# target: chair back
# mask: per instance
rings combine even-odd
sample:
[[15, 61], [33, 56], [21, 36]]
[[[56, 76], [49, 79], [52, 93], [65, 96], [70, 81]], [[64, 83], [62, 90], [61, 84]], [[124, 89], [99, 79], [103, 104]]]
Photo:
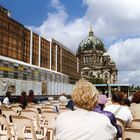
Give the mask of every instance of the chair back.
[[40, 127], [39, 121], [40, 122], [39, 114], [37, 114], [37, 112], [30, 110], [25, 110], [27, 109], [21, 111], [21, 115], [26, 117], [32, 120], [36, 130], [40, 131], [41, 128]]
[[50, 111], [54, 112], [55, 111], [54, 106], [50, 105], [52, 106], [47, 106], [41, 107], [41, 111], [43, 112], [46, 111]]
[[9, 124], [11, 123], [11, 115], [16, 115], [16, 112], [14, 110], [6, 108], [3, 108], [2, 111], [2, 113], [6, 118]]
[[34, 111], [38, 113], [38, 111], [36, 107], [31, 106], [27, 106], [26, 109], [27, 110], [29, 110]]
[[50, 128], [54, 128], [54, 122], [57, 117], [59, 114], [55, 112], [49, 111], [45, 111], [41, 113], [43, 114], [42, 115], [44, 120], [47, 124], [47, 127]]
[[131, 128], [133, 128], [140, 129], [140, 119], [133, 119], [131, 122]]
[[73, 111], [71, 109], [67, 108], [62, 108], [59, 110], [59, 114], [60, 113], [68, 111]]
[[49, 111], [44, 111], [42, 112], [43, 124], [46, 125], [47, 125], [47, 129], [49, 138], [49, 140], [54, 140], [54, 131], [53, 133], [54, 129], [54, 122], [57, 117], [59, 114], [55, 112]]
[[140, 119], [140, 104], [132, 104], [130, 108], [131, 111], [134, 119]]
[[[33, 140], [37, 140], [37, 138], [33, 124], [31, 119], [28, 118], [23, 116], [16, 116], [12, 115], [12, 120], [15, 125], [15, 128], [14, 126], [16, 133], [17, 140], [18, 139], [25, 139], [25, 132], [24, 134], [26, 127], [30, 127], [31, 129], [32, 138]], [[27, 138], [31, 138], [31, 136], [29, 132], [28, 135], [26, 135]]]
[[[10, 131], [10, 127], [8, 123], [8, 122], [4, 116], [0, 115], [0, 139], [4, 139], [1, 136], [5, 136], [6, 138], [8, 140], [8, 139], [12, 139], [13, 136], [12, 135], [11, 131]], [[4, 125], [4, 128], [3, 128]], [[5, 129], [4, 129], [5, 128]]]
[[122, 140], [140, 140], [140, 129], [130, 129], [132, 128], [128, 129], [130, 128], [126, 129], [123, 131], [122, 138]]
[[119, 118], [116, 118], [116, 119], [117, 122], [116, 122], [120, 127], [121, 125], [122, 131], [124, 130], [126, 126], [126, 122], [123, 120]]
[[12, 105], [11, 108], [13, 110], [18, 114], [20, 114], [20, 113], [22, 109], [21, 107], [16, 105]]

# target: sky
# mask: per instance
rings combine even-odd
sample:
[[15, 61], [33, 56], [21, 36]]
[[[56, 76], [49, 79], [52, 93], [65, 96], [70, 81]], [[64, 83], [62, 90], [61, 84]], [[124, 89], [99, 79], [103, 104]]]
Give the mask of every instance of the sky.
[[11, 17], [45, 38], [53, 38], [60, 42], [64, 45], [70, 49], [75, 52], [79, 45], [80, 41], [88, 36], [89, 27], [92, 25], [93, 27], [94, 35], [101, 39], [104, 44], [106, 49], [108, 53], [115, 62], [117, 66], [118, 70], [118, 83], [124, 83], [131, 84], [140, 85], [140, 31], [140, 0], [0, 0], [0, 5], [11, 11]]

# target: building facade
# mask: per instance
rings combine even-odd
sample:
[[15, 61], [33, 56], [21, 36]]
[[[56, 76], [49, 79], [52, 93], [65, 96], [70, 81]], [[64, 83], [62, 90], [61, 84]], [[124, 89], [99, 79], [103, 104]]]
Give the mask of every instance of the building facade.
[[[0, 7], [0, 78], [18, 79], [19, 80], [38, 82], [46, 82], [50, 93], [47, 94], [53, 94], [51, 88], [52, 88], [55, 95], [58, 91], [59, 93], [64, 90], [64, 84], [72, 84], [76, 82], [79, 78], [79, 73], [77, 73], [77, 65], [76, 60], [77, 62], [76, 54], [70, 50], [62, 44], [54, 39], [52, 39], [48, 40], [42, 37], [35, 33], [31, 30], [28, 29], [23, 25], [10, 17], [9, 11], [1, 6]], [[57, 89], [58, 85], [63, 88], [56, 91], [54, 91], [54, 89], [55, 85]], [[42, 93], [45, 94], [47, 93]]]
[[100, 80], [100, 82], [108, 84], [113, 84], [117, 82], [117, 73], [118, 71], [114, 62], [107, 53], [104, 47], [104, 45], [100, 39], [95, 36], [94, 35], [92, 28], [90, 28], [89, 34], [87, 38], [81, 41], [77, 50], [77, 56], [78, 70], [81, 74], [81, 77], [85, 78], [89, 80]]

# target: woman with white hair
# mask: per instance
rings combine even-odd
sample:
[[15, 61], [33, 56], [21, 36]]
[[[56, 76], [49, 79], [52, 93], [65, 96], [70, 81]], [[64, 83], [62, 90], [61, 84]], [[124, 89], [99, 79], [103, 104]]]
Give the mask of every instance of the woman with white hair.
[[95, 106], [96, 106], [97, 100], [97, 96], [98, 92], [94, 86], [91, 83], [84, 80], [80, 80], [80, 81], [76, 83], [75, 87], [72, 94], [72, 99], [77, 109], [73, 111], [67, 111], [63, 113], [60, 114], [56, 120], [55, 125], [55, 136], [56, 140], [103, 140], [113, 140], [117, 132], [115, 127], [111, 124], [109, 119], [105, 116], [96, 112], [94, 112], [92, 111]]

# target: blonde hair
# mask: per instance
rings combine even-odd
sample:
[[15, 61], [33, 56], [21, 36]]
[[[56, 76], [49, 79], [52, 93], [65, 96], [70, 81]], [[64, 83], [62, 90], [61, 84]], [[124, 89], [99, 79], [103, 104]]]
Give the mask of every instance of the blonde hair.
[[72, 94], [72, 99], [77, 107], [82, 108], [86, 110], [92, 110], [95, 106], [97, 102], [97, 96], [98, 92], [95, 86], [91, 83], [83, 79], [82, 79], [78, 81], [75, 86]]

